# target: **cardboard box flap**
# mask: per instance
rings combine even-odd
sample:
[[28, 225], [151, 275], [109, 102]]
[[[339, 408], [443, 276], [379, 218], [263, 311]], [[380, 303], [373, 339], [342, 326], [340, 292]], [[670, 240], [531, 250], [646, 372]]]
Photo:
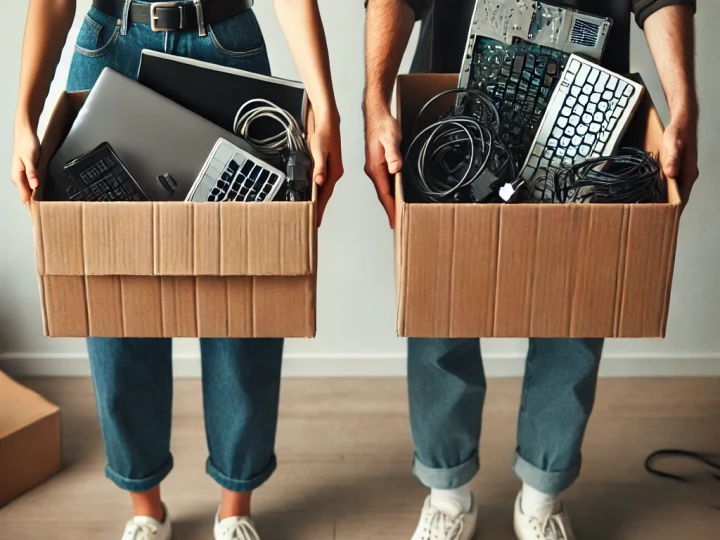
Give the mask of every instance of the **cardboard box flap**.
[[[166, 202], [115, 203], [63, 202], [42, 201], [42, 189], [35, 193], [31, 205], [34, 228], [38, 273], [49, 276], [111, 275], [166, 276], [217, 275], [294, 276], [309, 275], [315, 272], [315, 203], [317, 190], [313, 189], [313, 201], [296, 203], [274, 202], [253, 204], [239, 203], [188, 203]], [[61, 95], [43, 138], [39, 168], [41, 178], [46, 178], [48, 162], [60, 144], [85, 100], [85, 93]]]
[[4, 439], [10, 435], [19, 431], [41, 419], [58, 413], [59, 408], [31, 390], [21, 385], [2, 372], [0, 372], [0, 427], [0, 440]]

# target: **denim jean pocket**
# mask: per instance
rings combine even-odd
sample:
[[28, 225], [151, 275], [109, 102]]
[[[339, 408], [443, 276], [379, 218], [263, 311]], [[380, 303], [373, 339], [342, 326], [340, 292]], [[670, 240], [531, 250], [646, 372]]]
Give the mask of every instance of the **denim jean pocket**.
[[108, 53], [114, 46], [117, 42], [120, 32], [120, 24], [118, 20], [101, 12], [95, 8], [91, 8], [85, 17], [77, 38], [74, 51], [81, 55], [89, 57], [99, 57]]
[[258, 22], [252, 10], [248, 10], [217, 24], [208, 25], [210, 39], [215, 49], [222, 54], [234, 58], [249, 58], [265, 52], [265, 45]]

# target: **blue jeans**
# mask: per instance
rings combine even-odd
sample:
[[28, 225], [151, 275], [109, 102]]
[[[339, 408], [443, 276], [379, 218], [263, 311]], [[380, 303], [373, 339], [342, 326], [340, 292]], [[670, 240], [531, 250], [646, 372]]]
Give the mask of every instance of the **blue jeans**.
[[[106, 475], [122, 489], [139, 492], [154, 488], [167, 476], [173, 465], [170, 442], [173, 384], [170, 339], [92, 338], [87, 342], [107, 462]], [[274, 448], [278, 409], [283, 339], [201, 339], [205, 423], [209, 455], [206, 472], [221, 486], [232, 491], [252, 491], [265, 482], [277, 467]], [[142, 49], [152, 49], [265, 74], [271, 73], [261, 31], [253, 13], [248, 11], [210, 28], [207, 36], [200, 37], [197, 31], [154, 33], [148, 26], [127, 24], [127, 14], [119, 21], [93, 8], [87, 15], [78, 37], [67, 86], [68, 91], [90, 90], [104, 68], [110, 67], [130, 77], [137, 77]]]
[[[578, 476], [581, 463], [581, 445], [594, 402], [598, 369], [603, 346], [603, 339], [531, 339], [527, 358], [513, 469], [522, 481], [542, 492], [554, 494], [567, 489]], [[411, 423], [415, 448], [413, 472], [425, 486], [440, 489], [451, 489], [468, 483], [479, 471], [479, 443], [486, 386], [479, 339], [410, 339], [408, 343], [408, 379]]]

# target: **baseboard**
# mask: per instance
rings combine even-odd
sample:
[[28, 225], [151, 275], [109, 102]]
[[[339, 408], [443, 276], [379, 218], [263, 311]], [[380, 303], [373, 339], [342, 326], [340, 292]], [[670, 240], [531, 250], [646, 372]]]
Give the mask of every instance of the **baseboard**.
[[[355, 377], [403, 377], [406, 372], [404, 354], [345, 354], [286, 354], [284, 361], [283, 375], [288, 378], [319, 377], [350, 378]], [[608, 354], [603, 359], [600, 372], [602, 377], [720, 377], [720, 353], [706, 354], [641, 355], [629, 354]], [[89, 368], [86, 355], [73, 354], [2, 353], [0, 357], [0, 369], [14, 376], [49, 376], [53, 377], [76, 376], [89, 376]], [[524, 357], [519, 354], [486, 355], [484, 363], [487, 377], [521, 377], [524, 370]], [[175, 355], [174, 364], [174, 375], [179, 378], [200, 376], [199, 357], [193, 354]]]

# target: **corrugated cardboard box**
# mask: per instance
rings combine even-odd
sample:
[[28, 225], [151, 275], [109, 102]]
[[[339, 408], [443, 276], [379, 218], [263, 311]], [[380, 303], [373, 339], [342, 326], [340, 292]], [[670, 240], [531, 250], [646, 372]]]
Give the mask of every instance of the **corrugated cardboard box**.
[[[309, 337], [315, 336], [316, 248], [315, 193], [311, 202], [221, 203], [141, 202], [137, 203], [45, 202], [37, 192], [31, 204], [45, 334], [54, 337], [82, 336], [127, 337]], [[40, 171], [43, 176], [47, 163], [66, 135], [87, 93], [61, 95], [43, 138]]]
[[41, 484], [61, 469], [61, 429], [59, 408], [0, 372], [0, 507]]
[[[665, 337], [681, 202], [675, 181], [668, 180], [669, 203], [665, 204], [618, 205], [604, 204], [417, 204], [404, 201], [402, 175], [396, 175], [397, 220], [396, 235], [397, 326], [399, 336], [424, 337]], [[418, 112], [430, 98], [457, 85], [457, 75], [418, 74], [398, 77], [396, 97], [397, 113], [405, 139], [411, 137]], [[662, 141], [663, 125], [647, 94], [627, 134], [624, 145], [639, 147], [657, 154]], [[428, 121], [435, 119], [451, 105], [452, 96], [428, 110]]]

